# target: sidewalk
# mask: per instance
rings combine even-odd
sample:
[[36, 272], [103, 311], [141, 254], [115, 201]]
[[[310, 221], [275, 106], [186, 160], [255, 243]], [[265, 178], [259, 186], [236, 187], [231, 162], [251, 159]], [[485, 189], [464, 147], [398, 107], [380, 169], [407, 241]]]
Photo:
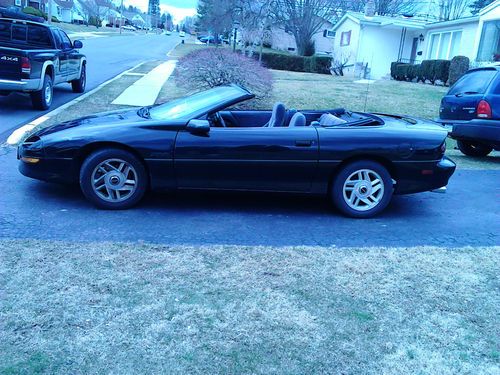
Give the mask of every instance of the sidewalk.
[[164, 63], [163, 63], [156, 67], [122, 92], [112, 103], [116, 105], [139, 106], [139, 107], [152, 105], [154, 105], [160, 91], [173, 72], [176, 66], [177, 60], [170, 60]]

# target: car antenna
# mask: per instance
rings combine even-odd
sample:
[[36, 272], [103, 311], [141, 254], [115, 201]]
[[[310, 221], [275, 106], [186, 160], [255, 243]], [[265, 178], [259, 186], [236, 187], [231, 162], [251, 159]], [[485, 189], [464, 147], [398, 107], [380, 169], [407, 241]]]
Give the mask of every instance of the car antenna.
[[370, 81], [368, 81], [367, 84], [367, 88], [365, 98], [364, 105], [364, 107], [363, 111], [366, 112], [367, 110], [367, 101], [369, 93], [370, 83]]

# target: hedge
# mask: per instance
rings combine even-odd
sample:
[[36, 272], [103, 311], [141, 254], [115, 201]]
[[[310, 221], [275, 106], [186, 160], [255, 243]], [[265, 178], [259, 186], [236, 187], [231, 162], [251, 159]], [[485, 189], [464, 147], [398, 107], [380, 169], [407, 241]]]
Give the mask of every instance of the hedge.
[[[44, 18], [46, 21], [48, 18], [48, 14], [40, 10], [30, 6], [27, 7], [23, 8], [22, 12], [26, 14], [27, 14]], [[55, 15], [51, 17], [52, 22], [58, 23], [60, 22]]]
[[450, 60], [425, 60], [420, 64], [411, 64], [396, 62], [391, 63], [391, 78], [398, 80], [407, 80], [411, 81], [415, 79], [424, 82], [428, 79], [433, 85], [438, 80], [442, 81], [445, 85], [448, 81], [450, 66]]
[[465, 74], [468, 70], [470, 65], [470, 61], [468, 57], [462, 56], [455, 56], [451, 61], [449, 70], [448, 83], [451, 86], [458, 81], [459, 78]]
[[[329, 74], [332, 58], [327, 56], [302, 56], [269, 52], [262, 53], [262, 61], [265, 66], [270, 69], [315, 73], [325, 74]], [[254, 56], [258, 59], [258, 54]]]

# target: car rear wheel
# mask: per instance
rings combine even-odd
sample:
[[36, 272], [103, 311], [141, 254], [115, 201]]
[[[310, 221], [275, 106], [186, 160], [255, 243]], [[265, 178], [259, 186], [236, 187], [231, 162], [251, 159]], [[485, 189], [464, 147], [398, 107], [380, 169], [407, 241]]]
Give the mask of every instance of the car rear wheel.
[[82, 165], [80, 172], [80, 183], [81, 189], [86, 198], [95, 205], [100, 208], [107, 209], [127, 209], [137, 204], [142, 198], [147, 188], [148, 182], [147, 173], [142, 162], [132, 154], [126, 151], [118, 149], [109, 149], [96, 151], [86, 158]]
[[86, 64], [84, 63], [82, 64], [81, 73], [79, 79], [71, 81], [72, 89], [73, 92], [78, 93], [82, 93], [85, 91], [86, 81]]
[[45, 75], [43, 85], [41, 90], [31, 93], [32, 106], [36, 109], [43, 110], [47, 110], [51, 106], [53, 97], [53, 84], [52, 79], [49, 75]]
[[460, 151], [464, 154], [468, 156], [479, 157], [483, 157], [488, 155], [493, 149], [493, 148], [480, 143], [462, 141], [458, 140], [460, 141], [457, 141], [457, 145]]
[[347, 216], [355, 218], [369, 218], [378, 214], [386, 208], [390, 201], [393, 193], [393, 185], [391, 176], [385, 167], [378, 163], [367, 160], [365, 161], [361, 160], [346, 165], [337, 175], [332, 185], [331, 192], [331, 197], [334, 204], [341, 212]]

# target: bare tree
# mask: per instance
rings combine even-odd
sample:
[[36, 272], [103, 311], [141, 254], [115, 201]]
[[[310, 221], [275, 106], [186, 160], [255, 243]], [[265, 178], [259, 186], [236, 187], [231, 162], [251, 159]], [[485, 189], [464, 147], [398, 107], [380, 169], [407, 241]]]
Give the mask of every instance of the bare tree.
[[111, 0], [85, 0], [80, 2], [84, 14], [87, 18], [87, 23], [91, 17], [95, 18], [97, 23], [99, 23], [103, 20], [105, 16], [109, 14], [110, 10], [114, 8], [114, 6]]
[[[375, 10], [376, 14], [381, 15], [394, 15], [401, 14], [412, 13], [416, 10], [419, 3], [415, 1], [411, 0], [375, 0]], [[369, 0], [344, 0], [341, 7], [343, 11], [350, 10], [360, 12], [364, 11], [366, 5]]]
[[240, 0], [199, 0], [197, 9], [198, 17], [198, 27], [212, 33], [217, 36], [232, 29], [233, 23], [238, 12], [241, 11]]
[[339, 10], [342, 6], [342, 0], [276, 0], [274, 3], [273, 16], [279, 24], [293, 35], [297, 46], [298, 55], [309, 55], [313, 52], [313, 36], [321, 30], [325, 20], [330, 21], [338, 20]]
[[470, 0], [440, 0], [439, 6], [440, 8], [440, 19], [444, 21], [453, 20], [461, 18], [465, 15], [467, 11], [470, 6]]
[[245, 46], [249, 45], [252, 52], [256, 43], [260, 46], [259, 55], [259, 61], [262, 61], [262, 53], [264, 40], [269, 37], [272, 20], [272, 5], [274, 0], [241, 0], [241, 9], [240, 19], [242, 40], [245, 42]]

